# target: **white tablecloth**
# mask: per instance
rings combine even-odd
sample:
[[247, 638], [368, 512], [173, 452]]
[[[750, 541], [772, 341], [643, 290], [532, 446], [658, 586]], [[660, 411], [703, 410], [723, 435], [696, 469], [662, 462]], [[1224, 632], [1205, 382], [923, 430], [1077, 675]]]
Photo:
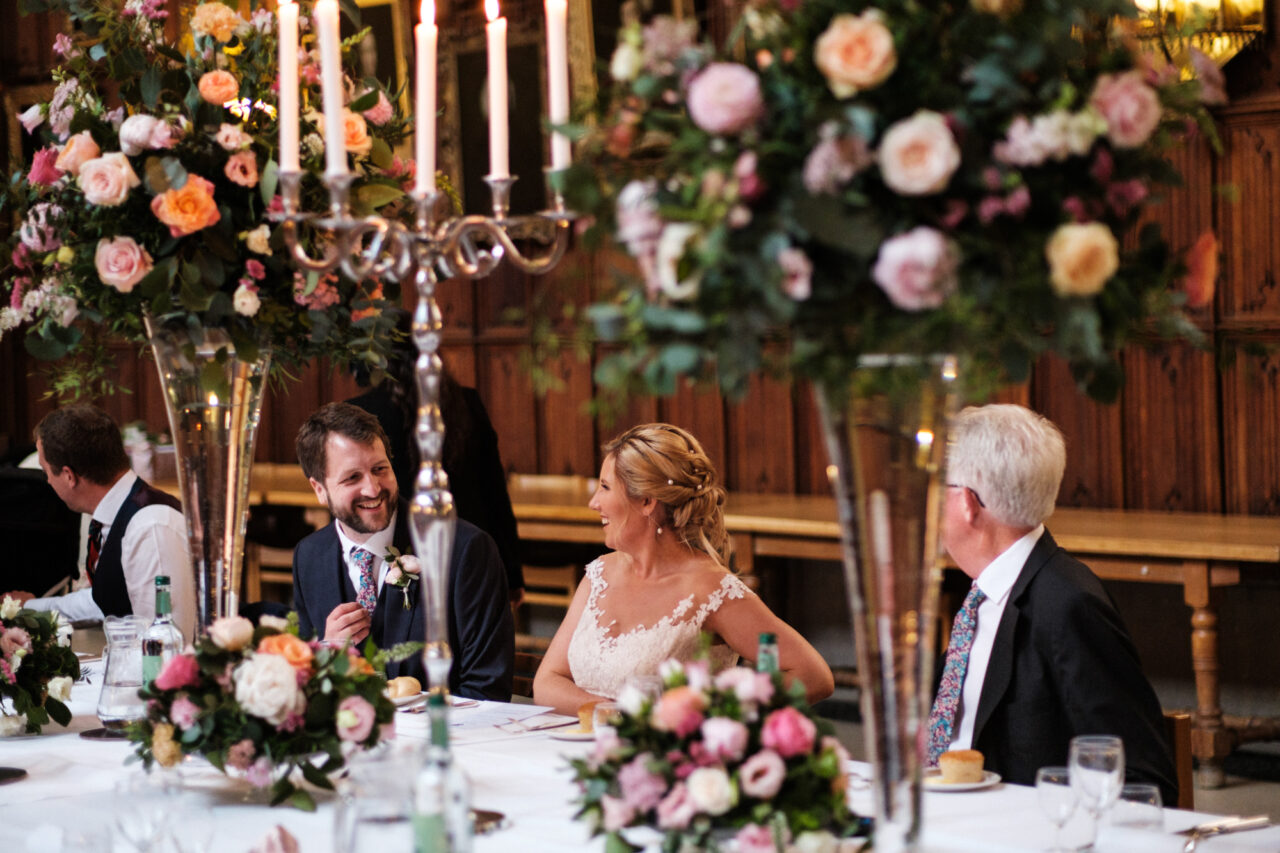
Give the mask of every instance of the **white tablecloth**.
[[[565, 757], [585, 754], [591, 745], [553, 740], [546, 731], [514, 734], [459, 728], [454, 752], [472, 780], [474, 807], [506, 813], [509, 828], [477, 839], [477, 853], [602, 850], [602, 839], [590, 839], [586, 827], [572, 820], [574, 790]], [[0, 787], [0, 825], [7, 842], [13, 831], [35, 845], [50, 825], [87, 827], [110, 824], [119, 806], [112, 792], [122, 777], [140, 770], [123, 762], [132, 750], [126, 742], [84, 740], [77, 733], [99, 726], [92, 711], [97, 699], [95, 685], [76, 684], [71, 707], [76, 716], [68, 728], [50, 724], [43, 735], [0, 740], [0, 765], [26, 768], [29, 777]], [[925, 850], [930, 851], [1044, 851], [1052, 845], [1052, 829], [1040, 813], [1034, 788], [1004, 784], [972, 793], [925, 793]], [[199, 764], [184, 771], [184, 786], [207, 811], [215, 831], [215, 853], [241, 853], [250, 849], [275, 824], [283, 825], [300, 840], [303, 853], [332, 853], [333, 795], [318, 791], [319, 809], [314, 814], [241, 802], [244, 787]], [[1098, 839], [1099, 853], [1175, 853], [1182, 849], [1183, 838], [1171, 834], [1211, 816], [1169, 809], [1165, 813], [1165, 832], [1122, 832], [1105, 826]], [[1232, 851], [1280, 851], [1280, 828], [1274, 828], [1208, 839], [1198, 848], [1205, 853]], [[399, 737], [422, 737], [425, 733], [425, 715], [397, 714]], [[864, 814], [871, 810], [869, 791], [856, 790], [851, 805]], [[32, 847], [4, 844], [0, 848], [16, 853]], [[453, 710], [454, 723], [462, 721], [469, 709]], [[525, 706], [513, 706], [513, 712], [528, 713]], [[865, 765], [855, 765], [855, 772], [866, 773]]]

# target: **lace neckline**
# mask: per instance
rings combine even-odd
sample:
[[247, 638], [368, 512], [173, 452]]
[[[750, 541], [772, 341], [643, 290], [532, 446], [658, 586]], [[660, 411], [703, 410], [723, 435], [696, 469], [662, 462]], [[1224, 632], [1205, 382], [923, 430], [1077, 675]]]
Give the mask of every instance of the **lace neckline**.
[[593, 561], [586, 568], [585, 573], [591, 585], [586, 610], [600, 642], [609, 645], [616, 645], [623, 640], [652, 633], [690, 626], [699, 630], [708, 615], [718, 609], [725, 597], [740, 598], [744, 587], [739, 579], [730, 573], [726, 572], [718, 587], [698, 609], [691, 619], [682, 619], [693, 606], [695, 594], [691, 593], [677, 602], [671, 613], [665, 615], [652, 625], [639, 624], [624, 632], [612, 636], [608, 631], [617, 623], [616, 619], [602, 625], [600, 619], [602, 615], [598, 605], [598, 599], [608, 588], [608, 583], [603, 576], [604, 563], [602, 557]]

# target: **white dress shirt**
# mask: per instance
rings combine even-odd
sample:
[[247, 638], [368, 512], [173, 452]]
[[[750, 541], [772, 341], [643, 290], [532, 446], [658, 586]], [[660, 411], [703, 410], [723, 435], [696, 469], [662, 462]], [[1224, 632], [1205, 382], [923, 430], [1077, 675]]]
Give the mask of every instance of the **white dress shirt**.
[[347, 536], [343, 527], [338, 520], [334, 520], [340, 543], [343, 560], [353, 587], [358, 593], [360, 586], [360, 570], [351, 557], [352, 548], [362, 548], [374, 554], [374, 569], [376, 580], [375, 594], [379, 594], [389, 570], [389, 566], [384, 559], [389, 547], [393, 544], [397, 513], [393, 512], [387, 527], [371, 536], [363, 543], [356, 542]]
[[979, 606], [976, 631], [971, 649], [950, 749], [971, 749], [978, 706], [999, 625], [1013, 586], [1016, 582], [1033, 548], [1046, 529], [1041, 524], [1021, 538], [993, 560], [978, 576], [975, 583], [986, 597]]
[[[163, 574], [170, 577], [174, 621], [188, 641], [193, 638], [196, 620], [195, 588], [189, 557], [186, 525], [181, 512], [163, 504], [154, 504], [142, 508], [133, 516], [123, 535], [121, 546], [121, 561], [133, 614], [149, 624], [155, 617], [155, 598], [154, 577]], [[85, 587], [65, 595], [33, 599], [24, 606], [37, 610], [57, 610], [69, 620], [104, 619], [104, 614], [93, 599], [91, 587]], [[92, 513], [92, 518], [102, 523], [102, 538], [105, 543], [115, 519], [138, 478], [131, 470], [123, 475], [104, 496]]]

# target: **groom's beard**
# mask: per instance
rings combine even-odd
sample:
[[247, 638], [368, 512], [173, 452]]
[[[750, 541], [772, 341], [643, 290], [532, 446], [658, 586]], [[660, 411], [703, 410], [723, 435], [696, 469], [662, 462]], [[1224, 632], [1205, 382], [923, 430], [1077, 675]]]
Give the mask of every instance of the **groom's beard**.
[[375, 510], [357, 508], [357, 504], [369, 502], [369, 498], [359, 498], [344, 507], [337, 506], [331, 499], [328, 503], [328, 508], [331, 514], [347, 528], [358, 533], [367, 535], [377, 533], [385, 529], [390, 525], [393, 513], [398, 500], [398, 488], [383, 490], [376, 499], [381, 500], [381, 505]]

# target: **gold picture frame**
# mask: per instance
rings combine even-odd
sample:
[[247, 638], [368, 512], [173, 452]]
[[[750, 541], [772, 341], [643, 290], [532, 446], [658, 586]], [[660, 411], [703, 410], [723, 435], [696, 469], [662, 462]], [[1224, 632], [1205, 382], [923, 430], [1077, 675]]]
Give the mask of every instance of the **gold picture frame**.
[[36, 136], [26, 134], [19, 118], [20, 114], [33, 105], [51, 100], [57, 86], [53, 82], [26, 85], [6, 86], [3, 90], [3, 105], [7, 118], [6, 139], [9, 173], [24, 170], [36, 148]]

